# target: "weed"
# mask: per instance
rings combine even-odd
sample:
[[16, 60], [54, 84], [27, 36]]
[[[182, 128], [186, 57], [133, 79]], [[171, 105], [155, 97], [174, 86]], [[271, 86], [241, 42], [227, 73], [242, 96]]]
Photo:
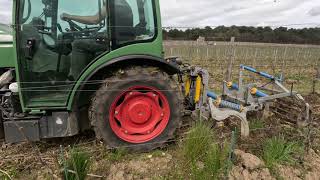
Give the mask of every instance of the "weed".
[[17, 169], [17, 167], [11, 167], [8, 171], [4, 171], [0, 169], [0, 179], [4, 179], [6, 180], [6, 178], [9, 179], [13, 179], [17, 177], [19, 173]]
[[84, 152], [79, 149], [72, 149], [69, 157], [66, 161], [65, 164], [68, 171], [64, 174], [65, 179], [68, 180], [84, 180], [90, 168], [90, 157], [88, 153]]
[[214, 179], [212, 180], [220, 179], [223, 174], [224, 170], [226, 169], [228, 164], [227, 162], [229, 149], [227, 145], [223, 145], [221, 146], [218, 144], [212, 144], [209, 149], [205, 156], [205, 159], [202, 165], [204, 167], [199, 167], [199, 163], [195, 162], [194, 161], [191, 165], [191, 179]]
[[173, 170], [168, 173], [168, 174], [162, 177], [156, 177], [152, 179], [154, 180], [183, 180], [185, 179], [182, 173], [177, 170], [178, 169], [173, 169]]
[[221, 146], [217, 145], [219, 144], [214, 144], [210, 149], [207, 155], [207, 157], [205, 161], [205, 166], [204, 170], [206, 171], [209, 176], [210, 179], [218, 179], [220, 174], [221, 174], [223, 169], [227, 168], [228, 163], [227, 163], [229, 151], [229, 146], [228, 146], [225, 144]]
[[250, 125], [249, 126], [251, 130], [261, 129], [265, 127], [265, 123], [259, 119], [254, 119], [250, 121]]
[[152, 156], [155, 157], [159, 157], [164, 156], [162, 155], [166, 153], [160, 150], [155, 150], [152, 152]]
[[7, 172], [0, 169], [0, 179], [7, 180], [11, 180], [12, 178], [11, 177]]
[[227, 163], [229, 148], [225, 143], [221, 145], [214, 140], [215, 136], [213, 131], [210, 126], [203, 122], [197, 122], [191, 129], [186, 137], [182, 148], [185, 161], [186, 168], [188, 176], [190, 175], [192, 179], [218, 179], [222, 173], [227, 167]]
[[206, 123], [202, 122], [197, 122], [191, 129], [187, 135], [185, 141], [183, 142], [182, 153], [184, 157], [187, 161], [192, 162], [196, 162], [197, 160], [201, 160], [201, 159], [210, 148], [210, 147], [213, 143], [213, 140], [214, 136], [210, 126], [206, 125]]
[[113, 161], [113, 162], [122, 160], [125, 156], [126, 155], [128, 154], [127, 150], [125, 148], [121, 148], [113, 150], [110, 154], [109, 153], [107, 158], [111, 161]]
[[303, 148], [300, 143], [292, 142], [287, 142], [282, 135], [278, 137], [274, 137], [266, 140], [265, 144], [263, 148], [263, 158], [265, 162], [267, 167], [273, 168], [275, 164], [282, 164], [286, 163], [289, 164], [293, 164], [294, 160], [294, 156], [298, 154], [303, 152]]

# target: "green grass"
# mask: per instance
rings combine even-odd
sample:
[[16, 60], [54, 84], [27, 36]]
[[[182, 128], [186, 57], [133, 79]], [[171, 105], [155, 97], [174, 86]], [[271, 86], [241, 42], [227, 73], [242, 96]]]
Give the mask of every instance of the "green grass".
[[11, 167], [11, 168], [5, 171], [4, 171], [0, 169], [0, 179], [4, 179], [4, 180], [8, 179], [12, 178], [10, 179], [15, 179], [19, 174], [17, 167]]
[[202, 160], [204, 155], [209, 150], [211, 146], [214, 142], [214, 134], [211, 128], [206, 123], [202, 122], [197, 122], [191, 129], [188, 133], [183, 143], [182, 152], [183, 155], [186, 160], [190, 162], [194, 162], [198, 160]]
[[205, 161], [205, 166], [204, 170], [206, 173], [208, 178], [211, 179], [218, 179], [219, 177], [227, 167], [228, 169], [229, 167], [228, 157], [229, 153], [229, 146], [224, 143], [224, 145], [220, 146], [216, 144], [212, 146], [207, 155], [207, 157]]
[[190, 167], [191, 171], [190, 173], [191, 175], [191, 179], [200, 180], [206, 179], [210, 179], [214, 180], [223, 178], [223, 174], [228, 166], [230, 164], [226, 163], [228, 162], [229, 146], [226, 145], [212, 144], [209, 149], [206, 153], [204, 157], [203, 163], [203, 167], [200, 168], [197, 164], [197, 162], [193, 162]]
[[[89, 171], [91, 163], [90, 162], [90, 158], [89, 154], [79, 149], [72, 149], [70, 153], [70, 155], [66, 160], [65, 165], [66, 171], [64, 171], [64, 176], [66, 180], [84, 180], [86, 177]], [[70, 170], [73, 172], [71, 172], [67, 171]]]
[[295, 160], [294, 156], [302, 153], [303, 151], [303, 147], [301, 144], [294, 142], [289, 142], [284, 139], [284, 137], [280, 136], [278, 137], [274, 137], [266, 140], [263, 149], [263, 155], [262, 155], [267, 167], [271, 168], [272, 169], [275, 165], [280, 164], [293, 164]]
[[219, 179], [222, 173], [227, 167], [228, 163], [229, 146], [226, 145], [226, 143], [220, 144], [215, 140], [214, 130], [210, 128], [210, 126], [203, 122], [197, 122], [191, 129], [185, 139], [183, 143], [182, 152], [184, 159], [182, 167], [185, 168], [184, 170], [188, 177], [192, 179]]
[[121, 160], [125, 158], [128, 153], [128, 151], [124, 148], [121, 148], [117, 149], [112, 150], [112, 152], [108, 153], [108, 154], [106, 158], [113, 162], [116, 162]]
[[249, 122], [249, 126], [251, 130], [261, 129], [265, 127], [265, 125], [264, 121], [263, 121], [259, 119], [254, 119]]
[[8, 172], [7, 174], [7, 172], [0, 169], [0, 179], [7, 180], [11, 180], [12, 178], [9, 174]]
[[166, 153], [164, 151], [157, 149], [151, 152], [153, 157], [160, 157], [164, 154], [162, 153]]

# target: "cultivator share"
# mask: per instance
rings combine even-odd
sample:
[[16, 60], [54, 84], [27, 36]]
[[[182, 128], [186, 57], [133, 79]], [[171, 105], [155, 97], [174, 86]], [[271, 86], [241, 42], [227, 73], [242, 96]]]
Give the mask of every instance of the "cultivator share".
[[[241, 121], [241, 135], [245, 137], [249, 136], [249, 124], [247, 118], [248, 112], [264, 112], [263, 116], [269, 111], [275, 113], [283, 119], [289, 122], [295, 123], [300, 126], [307, 126], [312, 120], [310, 105], [306, 103], [303, 97], [295, 92], [286, 88], [282, 83], [282, 79], [264, 72], [260, 72], [252, 67], [242, 65], [240, 66], [238, 83], [230, 82], [223, 82], [223, 92], [220, 96], [215, 93], [208, 90], [208, 79], [209, 75], [207, 71], [197, 67], [190, 67], [185, 70], [186, 78], [184, 88], [188, 106], [200, 111], [202, 115], [208, 114], [209, 112], [211, 118], [219, 122], [221, 122], [233, 116], [239, 118]], [[245, 72], [252, 73], [260, 78], [259, 82], [247, 82], [244, 75]], [[261, 81], [262, 78], [265, 81]]]
[[[86, 130], [93, 130], [98, 140], [103, 141], [108, 148], [124, 147], [134, 151], [148, 151], [166, 145], [182, 129], [184, 112], [200, 112], [200, 120], [209, 115], [220, 123], [233, 115], [241, 120], [241, 131], [243, 136], [249, 136], [249, 127], [247, 117], [248, 112], [269, 109], [290, 121], [300, 124], [307, 124], [311, 119], [310, 107], [299, 94], [285, 88], [281, 83], [281, 79], [245, 66], [241, 66], [238, 83], [224, 82], [222, 95], [209, 91], [209, 73], [202, 68], [184, 64], [175, 58], [164, 59], [161, 19], [159, 0], [104, 0], [75, 2], [52, 0], [14, 0], [12, 32], [3, 29], [8, 35], [12, 34], [13, 39], [0, 40], [0, 97], [1, 101], [0, 138], [4, 138], [7, 143], [15, 143], [23, 141], [39, 141], [43, 139], [74, 136]], [[268, 80], [267, 84], [245, 83], [244, 70]], [[87, 16], [95, 11], [97, 15]]]

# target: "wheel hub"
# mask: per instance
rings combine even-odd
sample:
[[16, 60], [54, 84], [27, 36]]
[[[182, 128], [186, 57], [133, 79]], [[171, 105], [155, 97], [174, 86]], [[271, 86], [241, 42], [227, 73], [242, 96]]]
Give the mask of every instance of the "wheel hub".
[[128, 113], [130, 120], [134, 123], [138, 124], [142, 124], [148, 121], [152, 115], [152, 110], [150, 105], [147, 100], [148, 99], [140, 99], [142, 100], [138, 100], [132, 104], [128, 104]]
[[132, 143], [142, 143], [147, 142], [155, 138], [161, 134], [165, 129], [169, 121], [170, 117], [170, 110], [169, 103], [167, 99], [163, 93], [156, 89], [152, 87], [140, 86], [135, 86], [125, 91], [118, 96], [113, 103], [110, 109], [110, 113], [109, 122], [112, 129], [115, 134], [120, 138], [125, 141]]

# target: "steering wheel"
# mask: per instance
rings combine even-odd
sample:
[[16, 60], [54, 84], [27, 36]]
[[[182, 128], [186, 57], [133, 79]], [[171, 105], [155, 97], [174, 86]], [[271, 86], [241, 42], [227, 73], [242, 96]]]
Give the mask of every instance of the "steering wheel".
[[68, 22], [69, 26], [70, 26], [70, 30], [73, 31], [83, 31], [83, 28], [81, 27], [71, 20], [68, 19], [64, 21]]

